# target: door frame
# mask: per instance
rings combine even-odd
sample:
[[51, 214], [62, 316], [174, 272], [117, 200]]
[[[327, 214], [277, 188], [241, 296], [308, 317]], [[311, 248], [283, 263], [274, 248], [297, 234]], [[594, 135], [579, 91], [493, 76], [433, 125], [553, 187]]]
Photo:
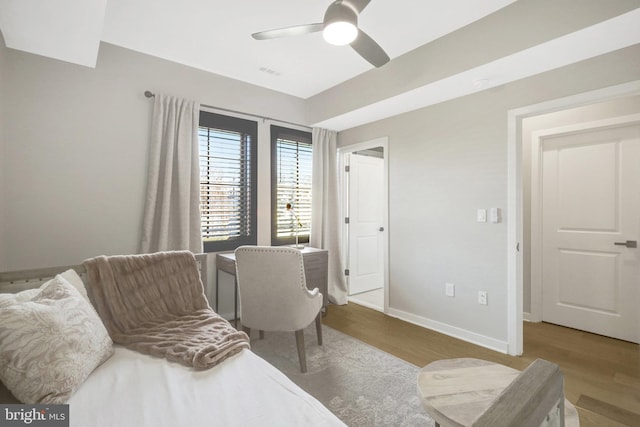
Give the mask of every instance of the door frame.
[[[387, 314], [389, 307], [389, 195], [389, 149], [388, 136], [379, 138], [338, 148], [339, 168], [340, 208], [340, 218], [344, 218], [348, 216], [348, 203], [349, 199], [348, 182], [348, 177], [345, 171], [348, 155], [354, 152], [379, 147], [383, 147], [383, 192], [382, 225], [385, 231], [383, 234], [383, 248], [384, 270], [383, 274], [384, 288], [384, 297], [383, 312]], [[343, 225], [342, 238], [342, 248], [343, 264], [345, 268], [349, 268], [348, 262], [349, 258], [349, 226], [342, 221]]]
[[541, 202], [542, 192], [542, 164], [541, 159], [544, 146], [544, 140], [550, 136], [565, 136], [580, 133], [585, 130], [594, 131], [609, 129], [636, 123], [640, 123], [640, 114], [627, 115], [579, 123], [536, 131], [532, 134], [531, 155], [531, 246], [531, 307], [529, 320], [536, 322], [543, 321], [542, 311], [543, 307], [542, 296], [543, 292], [542, 273], [543, 238], [542, 229], [542, 211], [543, 207]]
[[522, 122], [525, 118], [568, 109], [623, 97], [636, 95], [640, 94], [640, 80], [595, 90], [575, 95], [510, 110], [507, 113], [507, 130], [508, 134], [507, 147], [507, 211], [506, 215], [507, 225], [507, 351], [509, 355], [521, 355], [523, 350], [523, 258], [520, 250], [523, 234], [522, 145]]

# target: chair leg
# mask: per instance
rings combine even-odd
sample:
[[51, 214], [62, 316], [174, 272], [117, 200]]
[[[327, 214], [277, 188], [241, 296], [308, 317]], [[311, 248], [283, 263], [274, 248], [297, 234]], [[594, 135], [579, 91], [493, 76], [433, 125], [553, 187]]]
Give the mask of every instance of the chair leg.
[[304, 334], [303, 330], [296, 330], [295, 333], [296, 342], [299, 359], [302, 374], [307, 372], [306, 360], [304, 340]]
[[264, 339], [264, 330], [259, 330], [259, 339]]
[[322, 345], [323, 343], [322, 330], [322, 314], [320, 311], [317, 316], [315, 321], [316, 325], [316, 332], [318, 345]]

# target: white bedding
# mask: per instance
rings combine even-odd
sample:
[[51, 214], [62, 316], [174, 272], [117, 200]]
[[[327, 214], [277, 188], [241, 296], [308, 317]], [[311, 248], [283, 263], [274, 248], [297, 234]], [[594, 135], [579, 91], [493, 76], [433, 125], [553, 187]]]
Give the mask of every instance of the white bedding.
[[145, 426], [164, 427], [236, 426], [240, 427], [261, 426], [345, 426], [342, 422], [318, 401], [300, 388], [274, 367], [247, 349], [211, 369], [197, 372], [178, 364], [132, 351], [120, 346], [115, 346], [115, 354], [95, 370], [70, 399], [70, 427], [102, 426], [107, 427], [141, 427]]

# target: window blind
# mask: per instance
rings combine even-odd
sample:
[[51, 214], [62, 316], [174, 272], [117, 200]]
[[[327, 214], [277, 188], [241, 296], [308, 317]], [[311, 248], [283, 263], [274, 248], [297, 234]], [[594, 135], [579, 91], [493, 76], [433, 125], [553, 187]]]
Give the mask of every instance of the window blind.
[[[311, 223], [312, 166], [312, 153], [311, 136], [308, 132], [304, 132], [272, 126], [272, 173], [273, 177], [272, 210], [272, 244], [281, 244], [294, 243], [296, 231], [301, 242], [308, 242]], [[288, 203], [292, 209], [287, 210]]]
[[[256, 168], [255, 153], [257, 125], [253, 133], [250, 124], [255, 122], [207, 113], [204, 121], [202, 111], [198, 134], [200, 157], [200, 182], [202, 234], [205, 251], [232, 249], [241, 244], [256, 244]], [[246, 129], [244, 121], [250, 123]]]

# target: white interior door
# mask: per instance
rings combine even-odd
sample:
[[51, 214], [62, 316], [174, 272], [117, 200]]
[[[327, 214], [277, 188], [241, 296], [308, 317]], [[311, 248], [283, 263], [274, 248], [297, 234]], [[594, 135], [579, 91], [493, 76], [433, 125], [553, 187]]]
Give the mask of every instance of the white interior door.
[[384, 178], [384, 162], [383, 158], [361, 155], [353, 153], [350, 155], [349, 188], [349, 294], [352, 295], [384, 287], [384, 265], [383, 234]]
[[545, 321], [634, 342], [640, 342], [640, 318], [638, 314], [640, 279], [640, 249], [633, 247], [640, 237], [640, 126], [637, 121], [616, 127], [584, 129], [567, 134], [547, 135], [542, 140], [541, 176], [542, 204], [542, 317]]

